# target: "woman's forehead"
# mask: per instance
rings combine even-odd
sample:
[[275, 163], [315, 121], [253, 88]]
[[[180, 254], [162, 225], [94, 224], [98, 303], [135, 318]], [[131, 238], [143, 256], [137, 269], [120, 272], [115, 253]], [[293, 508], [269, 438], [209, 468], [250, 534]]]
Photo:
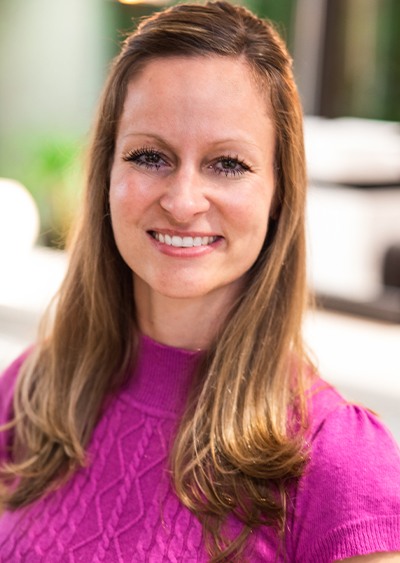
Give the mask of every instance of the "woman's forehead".
[[267, 134], [269, 145], [273, 120], [270, 116], [267, 105], [251, 77], [251, 73], [247, 63], [239, 59], [218, 56], [214, 57], [175, 57], [154, 59], [145, 66], [140, 74], [131, 79], [128, 88], [120, 123], [119, 131], [121, 136], [151, 133], [155, 135], [177, 136], [186, 135], [189, 140], [193, 134], [216, 140], [240, 138], [250, 144], [258, 145], [267, 143], [265, 138]]
[[173, 55], [160, 57], [153, 57], [142, 64], [136, 72], [132, 74], [129, 80], [125, 99], [134, 92], [142, 91], [145, 96], [151, 95], [149, 101], [155, 100], [160, 104], [166, 96], [166, 90], [171, 91], [177, 100], [186, 100], [189, 95], [193, 97], [193, 89], [190, 88], [194, 83], [197, 87], [197, 99], [203, 99], [212, 98], [215, 103], [219, 101], [228, 104], [245, 97], [251, 96], [256, 100], [261, 102], [256, 108], [271, 116], [271, 108], [269, 92], [269, 85], [266, 77], [262, 77], [248, 62], [244, 56], [197, 55], [193, 56]]

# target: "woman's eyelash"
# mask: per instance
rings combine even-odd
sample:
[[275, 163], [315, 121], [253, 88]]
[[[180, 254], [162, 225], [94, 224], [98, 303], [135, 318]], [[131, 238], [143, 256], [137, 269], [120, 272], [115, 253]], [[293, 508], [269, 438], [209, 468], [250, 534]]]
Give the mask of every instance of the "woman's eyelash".
[[235, 176], [244, 174], [246, 172], [251, 172], [250, 166], [246, 164], [243, 160], [240, 160], [238, 156], [224, 155], [215, 160], [212, 167], [217, 174], [225, 174], [225, 176]]
[[143, 166], [148, 169], [152, 169], [154, 168], [159, 169], [164, 162], [165, 164], [165, 160], [162, 154], [157, 150], [153, 148], [149, 147], [142, 147], [142, 148], [133, 150], [128, 152], [127, 154], [123, 155], [123, 160], [129, 162], [133, 162], [140, 166]]

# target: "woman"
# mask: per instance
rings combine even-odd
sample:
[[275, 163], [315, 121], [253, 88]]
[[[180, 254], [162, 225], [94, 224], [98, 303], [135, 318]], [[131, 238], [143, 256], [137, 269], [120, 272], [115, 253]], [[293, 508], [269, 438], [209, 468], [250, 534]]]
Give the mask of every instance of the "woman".
[[0, 522], [1, 561], [272, 561], [325, 562], [365, 555], [365, 561], [398, 560], [393, 552], [400, 549], [400, 456], [394, 441], [370, 413], [348, 404], [317, 377], [301, 343], [301, 322], [306, 299], [304, 233], [305, 178], [301, 112], [285, 46], [270, 24], [261, 21], [247, 11], [221, 1], [204, 5], [179, 5], [144, 21], [126, 41], [112, 68], [100, 106], [92, 144], [83, 212], [71, 248], [70, 266], [59, 296], [55, 315], [33, 350], [13, 364], [2, 378], [2, 422], [11, 421], [2, 435], [3, 516]]

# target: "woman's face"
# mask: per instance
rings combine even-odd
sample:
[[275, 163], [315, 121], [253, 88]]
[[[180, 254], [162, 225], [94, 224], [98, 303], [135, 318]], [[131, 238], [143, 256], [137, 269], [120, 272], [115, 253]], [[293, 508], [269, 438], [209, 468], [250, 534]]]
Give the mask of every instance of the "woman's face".
[[274, 152], [275, 134], [267, 106], [247, 65], [239, 59], [213, 56], [209, 57], [176, 57], [157, 59], [148, 63], [140, 74], [130, 82], [117, 134], [115, 155], [111, 173], [110, 198], [112, 225], [117, 246], [124, 260], [133, 272], [136, 299], [155, 294], [172, 298], [222, 297], [234, 296], [241, 290], [244, 275], [257, 259], [266, 236], [274, 189]]

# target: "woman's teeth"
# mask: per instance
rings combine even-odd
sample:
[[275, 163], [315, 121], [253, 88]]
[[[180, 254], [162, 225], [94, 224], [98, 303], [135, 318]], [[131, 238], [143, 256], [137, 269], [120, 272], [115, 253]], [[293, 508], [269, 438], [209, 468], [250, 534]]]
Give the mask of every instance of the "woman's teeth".
[[214, 236], [193, 237], [189, 236], [180, 237], [175, 235], [171, 236], [167, 234], [164, 235], [158, 232], [152, 231], [151, 233], [152, 237], [161, 243], [166, 244], [170, 246], [187, 248], [192, 247], [206, 246], [216, 241], [218, 237]]

